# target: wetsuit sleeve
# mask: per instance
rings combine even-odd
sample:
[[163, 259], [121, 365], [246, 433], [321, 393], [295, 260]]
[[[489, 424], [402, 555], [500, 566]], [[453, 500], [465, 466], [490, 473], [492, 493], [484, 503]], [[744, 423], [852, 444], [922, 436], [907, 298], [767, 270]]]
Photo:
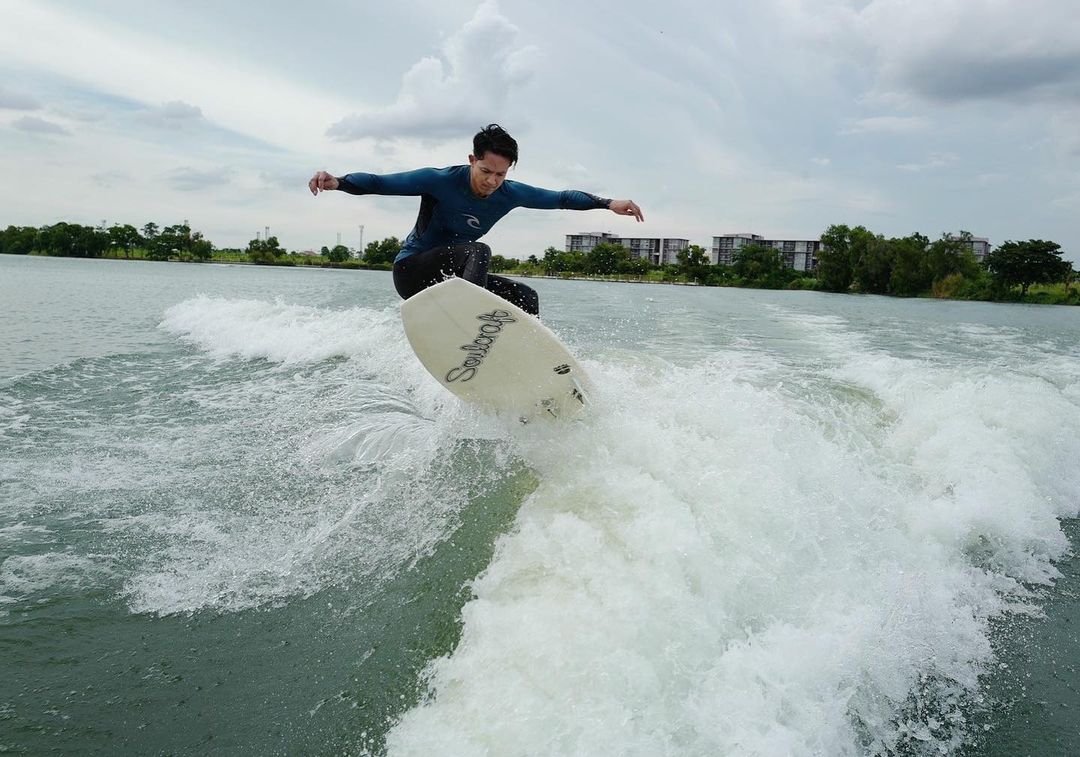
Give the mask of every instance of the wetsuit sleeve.
[[589, 193], [576, 190], [554, 191], [531, 186], [515, 182], [514, 188], [516, 195], [516, 206], [537, 209], [569, 209], [578, 210], [607, 209], [611, 203], [610, 199], [597, 196]]
[[359, 172], [347, 174], [338, 178], [339, 183], [338, 190], [356, 195], [373, 194], [399, 196], [418, 196], [430, 192], [441, 174], [438, 169], [424, 168], [406, 172], [381, 175]]

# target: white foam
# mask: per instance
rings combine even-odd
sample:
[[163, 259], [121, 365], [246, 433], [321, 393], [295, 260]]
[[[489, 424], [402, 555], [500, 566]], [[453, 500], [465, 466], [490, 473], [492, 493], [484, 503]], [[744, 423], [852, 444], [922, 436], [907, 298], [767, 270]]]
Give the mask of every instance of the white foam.
[[[3, 474], [20, 484], [20, 496], [7, 519], [58, 517], [77, 522], [89, 521], [117, 551], [123, 566], [122, 592], [133, 611], [162, 614], [209, 611], [229, 612], [282, 603], [345, 581], [360, 583], [367, 592], [433, 547], [455, 524], [456, 513], [468, 500], [465, 481], [441, 479], [431, 471], [450, 453], [462, 430], [483, 426], [426, 375], [408, 347], [395, 312], [356, 308], [341, 311], [265, 302], [198, 297], [169, 308], [161, 326], [212, 358], [157, 362], [138, 374], [145, 390], [128, 400], [136, 405], [124, 424], [96, 423], [83, 430], [67, 429], [48, 452], [5, 459]], [[34, 411], [45, 417], [67, 412], [63, 402], [100, 389], [90, 378], [111, 385], [130, 369], [112, 360], [98, 368], [102, 376], [64, 376], [58, 397], [35, 400]], [[12, 541], [21, 544], [34, 534], [11, 531]], [[10, 575], [13, 582], [25, 573], [21, 567]], [[268, 361], [269, 371], [248, 362]]]
[[110, 572], [108, 559], [99, 555], [81, 555], [71, 551], [52, 551], [43, 553], [27, 555], [14, 555], [6, 558], [0, 565], [0, 601], [7, 603], [24, 600], [47, 591], [66, 590], [76, 590], [99, 581]]
[[1068, 548], [1056, 518], [1077, 513], [1080, 479], [1072, 463], [1080, 452], [1074, 375], [1069, 393], [1025, 373], [1000, 374], [987, 366], [949, 365], [889, 357], [835, 318], [802, 319], [817, 337], [822, 357], [800, 373], [775, 360], [771, 381], [762, 357], [730, 352], [696, 365], [664, 369], [648, 364], [590, 365], [602, 388], [595, 413], [569, 431], [527, 428], [518, 444], [542, 482], [524, 506], [464, 610], [459, 648], [429, 666], [430, 698], [404, 716], [388, 735], [390, 755], [449, 754], [847, 755], [888, 752], [916, 742], [931, 750], [953, 751], [963, 740], [964, 711], [990, 658], [989, 619], [1010, 609], [1028, 607], [1033, 594], [1023, 582], [1047, 583], [1056, 574], [1052, 562]]
[[362, 355], [377, 349], [384, 337], [388, 351], [395, 352], [394, 345], [401, 343], [400, 326], [394, 309], [378, 311], [360, 307], [337, 311], [276, 302], [215, 298], [200, 295], [171, 307], [165, 312], [161, 327], [219, 358], [263, 359], [280, 363], [316, 362], [335, 357]]

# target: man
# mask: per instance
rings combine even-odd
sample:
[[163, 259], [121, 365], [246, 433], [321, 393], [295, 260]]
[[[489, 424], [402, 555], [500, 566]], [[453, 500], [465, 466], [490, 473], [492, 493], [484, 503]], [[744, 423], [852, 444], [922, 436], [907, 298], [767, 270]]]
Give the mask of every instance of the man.
[[353, 173], [338, 177], [319, 170], [308, 183], [313, 196], [327, 190], [341, 190], [355, 195], [370, 194], [422, 197], [418, 217], [394, 263], [393, 276], [396, 290], [404, 300], [450, 276], [458, 276], [491, 291], [536, 316], [539, 312], [538, 296], [532, 288], [504, 277], [487, 274], [492, 250], [478, 240], [502, 217], [515, 207], [586, 210], [603, 208], [644, 221], [640, 207], [630, 200], [611, 200], [575, 190], [556, 192], [505, 179], [508, 171], [518, 160], [518, 146], [515, 140], [497, 124], [491, 124], [475, 135], [468, 165], [423, 169], [388, 175]]

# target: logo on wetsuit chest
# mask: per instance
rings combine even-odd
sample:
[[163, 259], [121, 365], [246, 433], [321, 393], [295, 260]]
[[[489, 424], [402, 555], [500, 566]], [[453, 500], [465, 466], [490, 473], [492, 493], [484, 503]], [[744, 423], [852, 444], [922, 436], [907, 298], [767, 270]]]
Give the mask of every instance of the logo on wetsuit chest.
[[467, 225], [473, 228], [477, 229], [481, 229], [481, 223], [478, 217], [469, 214], [461, 213], [466, 220]]
[[457, 381], [466, 382], [473, 378], [492, 348], [497, 338], [506, 324], [517, 321], [508, 311], [496, 309], [488, 313], [478, 315], [476, 319], [482, 322], [477, 335], [471, 343], [459, 347], [469, 354], [460, 365], [450, 370], [446, 375], [445, 380], [449, 383]]

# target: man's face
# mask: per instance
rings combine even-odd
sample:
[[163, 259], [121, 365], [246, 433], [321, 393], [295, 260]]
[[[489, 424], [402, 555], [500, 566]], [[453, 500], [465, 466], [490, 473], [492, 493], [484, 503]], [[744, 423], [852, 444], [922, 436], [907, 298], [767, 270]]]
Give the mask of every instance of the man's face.
[[510, 160], [502, 156], [489, 151], [481, 159], [473, 155], [469, 155], [471, 189], [477, 196], [486, 198], [499, 188], [505, 179], [511, 165]]

